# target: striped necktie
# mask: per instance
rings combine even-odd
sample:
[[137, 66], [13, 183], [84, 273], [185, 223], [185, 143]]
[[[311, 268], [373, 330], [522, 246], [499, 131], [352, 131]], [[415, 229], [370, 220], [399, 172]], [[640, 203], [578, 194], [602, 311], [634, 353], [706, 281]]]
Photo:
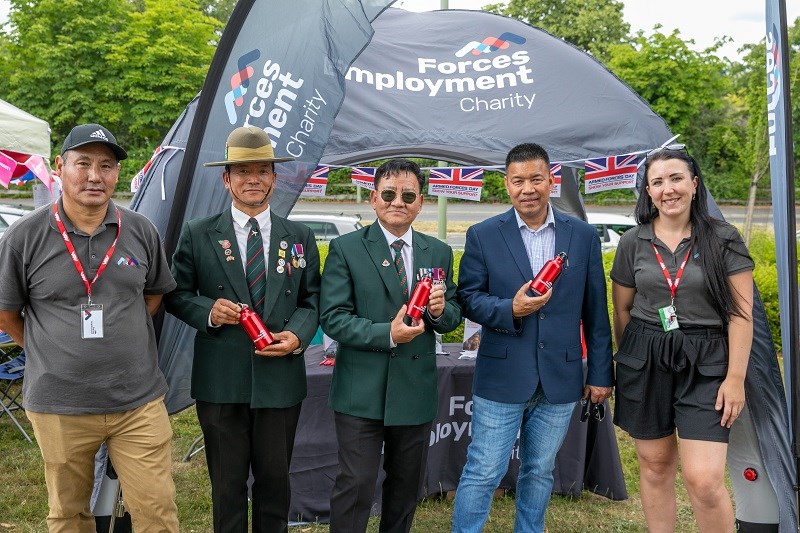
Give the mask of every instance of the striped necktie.
[[247, 240], [246, 277], [254, 309], [259, 315], [263, 315], [266, 286], [266, 274], [263, 241], [257, 220], [250, 217], [249, 222], [251, 229]]
[[404, 241], [402, 239], [398, 239], [391, 244], [391, 247], [395, 250], [394, 262], [402, 289], [404, 297], [408, 297], [408, 289], [407, 276], [402, 255], [402, 249], [404, 245]]

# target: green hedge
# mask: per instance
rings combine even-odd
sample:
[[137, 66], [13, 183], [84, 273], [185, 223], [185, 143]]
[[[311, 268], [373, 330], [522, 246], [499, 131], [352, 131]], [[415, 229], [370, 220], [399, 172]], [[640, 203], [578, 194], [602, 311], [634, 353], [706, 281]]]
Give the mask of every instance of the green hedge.
[[[750, 246], [751, 255], [755, 262], [754, 279], [764, 305], [766, 314], [777, 352], [780, 352], [781, 347], [780, 328], [780, 317], [778, 297], [777, 275], [774, 245], [774, 238], [771, 233], [764, 231], [758, 231], [753, 234]], [[612, 316], [611, 297], [611, 285], [608, 276], [615, 255], [613, 251], [603, 255], [604, 269], [606, 273], [607, 283], [609, 320]], [[463, 322], [457, 329], [443, 336], [443, 342], [463, 342]], [[454, 249], [455, 264], [454, 269], [454, 280], [458, 282], [458, 269], [463, 251]], [[321, 260], [323, 264], [328, 251], [327, 243], [319, 245]]]

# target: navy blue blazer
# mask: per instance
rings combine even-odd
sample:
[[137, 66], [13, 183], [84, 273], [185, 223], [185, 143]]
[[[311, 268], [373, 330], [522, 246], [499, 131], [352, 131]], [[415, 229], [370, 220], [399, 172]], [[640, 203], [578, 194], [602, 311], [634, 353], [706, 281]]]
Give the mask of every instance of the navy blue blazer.
[[562, 274], [553, 286], [553, 294], [547, 304], [538, 311], [520, 319], [512, 317], [512, 301], [519, 288], [534, 277], [513, 209], [468, 228], [465, 251], [460, 263], [457, 295], [465, 317], [483, 325], [473, 383], [473, 393], [483, 398], [503, 403], [523, 403], [531, 398], [540, 381], [549, 403], [567, 403], [579, 400], [584, 386], [580, 324], [582, 320], [587, 347], [588, 383], [595, 386], [613, 386], [611, 336], [607, 305], [606, 285], [599, 238], [594, 227], [581, 220], [553, 211], [555, 223], [555, 253], [567, 252], [568, 260]]

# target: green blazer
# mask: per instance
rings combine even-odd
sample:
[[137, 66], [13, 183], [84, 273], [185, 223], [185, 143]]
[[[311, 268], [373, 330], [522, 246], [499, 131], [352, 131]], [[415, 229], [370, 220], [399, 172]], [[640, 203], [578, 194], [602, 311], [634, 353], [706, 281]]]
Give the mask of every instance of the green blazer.
[[415, 277], [420, 267], [441, 267], [447, 272], [446, 305], [442, 315], [435, 324], [426, 316], [426, 331], [409, 342], [390, 348], [390, 322], [406, 301], [393, 262], [393, 255], [378, 222], [367, 227], [332, 240], [325, 265], [321, 294], [320, 319], [324, 333], [340, 343], [335, 363], [328, 405], [335, 411], [365, 418], [383, 420], [385, 425], [415, 425], [431, 421], [437, 413], [437, 375], [434, 332], [445, 333], [454, 330], [461, 321], [461, 312], [455, 296], [456, 287], [453, 281], [453, 256], [451, 248], [439, 240], [414, 231], [412, 240], [414, 265], [407, 273]]
[[[305, 364], [302, 354], [279, 357], [262, 357], [254, 354], [254, 345], [240, 325], [224, 325], [218, 328], [208, 327], [209, 313], [216, 299], [223, 298], [252, 305], [243, 267], [244, 257], [240, 256], [233, 225], [232, 215], [229, 209], [220, 214], [185, 223], [173, 259], [171, 271], [177, 283], [176, 289], [165, 297], [166, 310], [197, 330], [193, 362], [191, 392], [193, 398], [211, 403], [246, 403], [255, 408], [278, 408], [296, 405], [306, 396]], [[317, 330], [320, 282], [320, 259], [314, 235], [305, 225], [279, 217], [272, 213], [269, 258], [266, 264], [267, 282], [263, 320], [268, 329], [274, 332], [288, 330], [297, 335], [306, 348]], [[282, 274], [277, 270], [279, 254], [282, 250], [290, 263], [293, 244], [303, 244], [306, 268], [283, 268]], [[225, 256], [224, 244], [234, 253]]]

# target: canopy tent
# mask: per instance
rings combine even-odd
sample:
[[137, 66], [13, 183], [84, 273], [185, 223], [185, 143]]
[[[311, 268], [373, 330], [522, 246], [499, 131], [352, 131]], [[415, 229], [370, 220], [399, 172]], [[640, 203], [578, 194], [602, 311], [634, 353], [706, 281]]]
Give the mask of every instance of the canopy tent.
[[[582, 169], [584, 159], [651, 150], [673, 137], [666, 125], [635, 92], [592, 57], [560, 39], [519, 21], [483, 12], [454, 10], [414, 13], [388, 8], [375, 22], [375, 37], [348, 70], [345, 97], [322, 157], [323, 164], [348, 164], [393, 156], [412, 155], [436, 158], [466, 164], [503, 165], [509, 149], [523, 140], [533, 140], [545, 147], [552, 161], [571, 162]], [[287, 149], [296, 147], [290, 140]]]
[[[295, 163], [277, 165], [278, 183], [270, 205], [281, 216], [289, 212], [320, 159], [328, 164], [352, 164], [392, 156], [422, 156], [475, 165], [502, 165], [508, 149], [521, 142], [536, 141], [545, 146], [553, 160], [562, 162], [562, 195], [552, 203], [568, 213], [585, 216], [576, 171], [586, 159], [646, 152], [674, 138], [662, 119], [631, 89], [590, 56], [539, 29], [513, 19], [477, 11], [443, 11], [416, 14], [389, 8], [374, 20], [374, 39], [368, 22], [381, 12], [377, 1], [342, 18], [342, 10], [360, 2], [331, 3], [307, 0], [292, 3], [263, 0], [240, 0], [226, 30], [201, 95], [190, 104], [161, 144], [165, 149], [152, 161], [131, 206], [151, 218], [164, 236], [169, 254], [174, 247], [182, 222], [221, 211], [230, 202], [217, 172], [201, 167], [204, 161], [218, 160], [224, 154], [224, 140], [231, 129], [245, 123], [262, 127], [274, 138], [276, 155], [298, 157]], [[784, 496], [792, 492], [787, 410], [775, 351], [762, 305], [758, 300], [755, 311], [756, 335], [746, 384], [750, 417], [737, 423], [741, 429], [735, 450], [745, 463], [766, 473], [759, 484], [735, 484], [738, 514], [752, 500], [768, 511], [766, 519], [787, 528], [796, 521], [796, 506]], [[167, 408], [174, 412], [190, 405], [189, 386], [194, 331], [167, 314], [164, 320], [159, 347], [160, 361], [170, 383]], [[252, 27], [268, 16], [278, 31], [265, 34]], [[711, 212], [722, 215], [710, 199]], [[320, 25], [314, 14], [328, 20]]]
[[50, 129], [48, 123], [0, 99], [0, 150], [30, 155], [37, 155], [49, 160], [50, 154]]
[[50, 129], [48, 123], [0, 99], [0, 183], [6, 187], [13, 180], [20, 182], [29, 181], [37, 177], [49, 188], [51, 184], [51, 176], [48, 164], [50, 153]]

